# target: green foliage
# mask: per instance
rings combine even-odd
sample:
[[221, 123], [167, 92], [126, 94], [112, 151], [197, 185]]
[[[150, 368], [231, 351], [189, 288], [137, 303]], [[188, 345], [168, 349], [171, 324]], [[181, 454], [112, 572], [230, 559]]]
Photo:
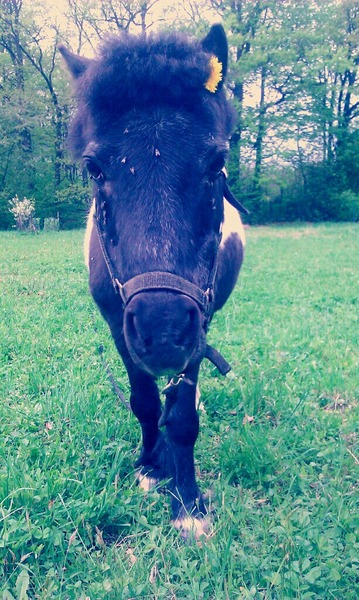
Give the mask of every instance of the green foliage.
[[143, 30], [159, 18], [164, 29], [172, 29], [174, 24], [200, 37], [208, 30], [207, 15], [219, 14], [229, 35], [231, 57], [227, 83], [238, 112], [238, 125], [232, 138], [230, 173], [232, 184], [238, 195], [251, 210], [250, 223], [258, 223], [303, 220], [356, 220], [359, 189], [358, 108], [358, 10], [356, 1], [290, 0], [286, 2], [253, 0], [188, 3], [181, 19], [172, 17], [176, 8], [167, 2], [160, 16], [153, 17], [151, 3], [115, 2], [107, 7], [102, 3], [80, 1], [69, 4], [66, 31], [61, 20], [54, 26], [54, 15], [47, 16], [47, 4], [41, 0], [34, 5], [28, 0], [20, 3], [8, 0], [0, 13], [0, 229], [11, 229], [12, 222], [7, 210], [8, 201], [16, 194], [34, 198], [39, 219], [60, 217], [62, 228], [82, 226], [84, 195], [82, 187], [82, 175], [66, 154], [66, 138], [69, 118], [73, 108], [68, 78], [57, 54], [58, 39], [87, 54], [107, 31], [115, 32], [118, 28]]
[[[358, 103], [357, 59], [358, 45], [358, 4], [352, 0], [343, 4], [335, 1], [323, 2], [260, 2], [245, 1], [240, 3], [221, 2], [224, 17], [230, 31], [234, 32], [230, 42], [233, 47], [229, 81], [239, 112], [239, 124], [232, 141], [234, 160], [230, 173], [236, 188], [252, 212], [248, 222], [255, 223], [300, 219], [315, 220], [347, 220], [356, 215], [356, 208], [338, 209], [338, 202], [342, 192], [357, 191], [358, 156], [357, 129]], [[287, 176], [286, 181], [280, 176], [285, 172]], [[353, 196], [345, 194], [346, 202]], [[324, 179], [329, 175], [330, 185]], [[288, 180], [294, 182], [291, 189]]]
[[44, 224], [43, 228], [44, 232], [53, 231], [59, 231], [60, 227], [59, 220], [58, 218], [45, 218], [44, 220]]
[[78, 600], [87, 598], [142, 599], [245, 600], [357, 598], [358, 552], [358, 386], [357, 303], [358, 225], [305, 226], [296, 227], [264, 227], [247, 229], [246, 261], [235, 293], [213, 321], [208, 338], [232, 363], [232, 372], [223, 380], [207, 362], [201, 367], [201, 428], [196, 450], [202, 491], [211, 491], [210, 505], [215, 509], [211, 537], [199, 545], [182, 542], [170, 525], [169, 498], [154, 491], [146, 495], [135, 485], [133, 467], [141, 435], [135, 419], [115, 398], [97, 351], [100, 344], [124, 392], [129, 393], [126, 375], [109, 334], [88, 293], [86, 271], [82, 260], [82, 232], [43, 233], [32, 237], [1, 233], [0, 262], [2, 289], [0, 301], [0, 591], [5, 599]]
[[8, 203], [11, 196], [7, 191], [3, 192], [0, 192], [0, 223], [2, 229], [10, 229], [14, 224], [12, 216], [8, 209]]
[[57, 190], [54, 207], [59, 216], [60, 222], [60, 227], [63, 229], [73, 229], [83, 227], [86, 221], [86, 216], [91, 197], [89, 188], [81, 184], [73, 184], [63, 189], [58, 191]]
[[238, 196], [251, 213], [245, 220], [251, 224], [278, 222], [305, 221], [339, 221], [357, 222], [359, 217], [358, 208], [358, 189], [357, 172], [356, 165], [359, 152], [358, 136], [356, 132], [342, 140], [335, 160], [318, 162], [310, 161], [300, 164], [294, 170], [291, 166], [273, 167], [264, 169], [260, 179], [260, 186], [255, 186], [252, 171], [243, 169], [241, 182], [235, 175], [236, 164], [231, 160], [229, 167], [230, 182], [234, 193]]
[[346, 221], [359, 222], [359, 195], [351, 190], [345, 190], [338, 196], [337, 201], [336, 207], [337, 213], [337, 221]]

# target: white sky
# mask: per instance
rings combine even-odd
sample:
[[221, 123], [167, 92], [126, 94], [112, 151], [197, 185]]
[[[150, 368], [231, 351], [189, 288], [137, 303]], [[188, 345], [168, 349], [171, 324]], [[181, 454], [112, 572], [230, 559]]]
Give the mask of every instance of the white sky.
[[[64, 37], [63, 42], [69, 43], [74, 51], [79, 51], [79, 37], [75, 27], [71, 21], [66, 15], [70, 12], [68, 0], [28, 0], [24, 0], [24, 7], [31, 11], [36, 21], [43, 25], [44, 44], [47, 37], [51, 45], [54, 33], [51, 26], [56, 25]], [[194, 0], [152, 0], [153, 6], [146, 20], [146, 24], [153, 30], [168, 25], [174, 26], [182, 20], [190, 22], [191, 6], [195, 13], [199, 3]], [[93, 55], [93, 50], [90, 46], [96, 47], [98, 43], [98, 38], [94, 32], [94, 37], [90, 44], [82, 40], [80, 53], [89, 56]], [[203, 16], [209, 23], [218, 22], [221, 20], [219, 15], [212, 11], [208, 10], [196, 15], [196, 20]], [[96, 0], [89, 0], [85, 5], [99, 6], [101, 4]], [[140, 27], [133, 27], [131, 31], [135, 33], [140, 31]], [[47, 7], [44, 13], [44, 5]]]
[[[154, 23], [154, 28], [167, 23], [163, 18], [166, 14], [168, 22], [175, 25], [177, 19], [181, 17], [188, 17], [190, 13], [189, 5], [196, 7], [196, 2], [183, 0], [178, 1], [168, 0], [153, 0], [153, 7], [149, 13], [148, 24]], [[68, 10], [68, 4], [67, 0], [56, 0], [56, 4], [51, 0], [42, 0], [40, 3], [48, 5], [48, 15], [53, 16], [61, 29], [66, 31], [68, 28], [68, 20], [65, 15]], [[210, 22], [217, 22], [221, 20], [219, 15], [210, 10], [200, 13]], [[28, 6], [36, 7], [36, 1], [27, 0]]]

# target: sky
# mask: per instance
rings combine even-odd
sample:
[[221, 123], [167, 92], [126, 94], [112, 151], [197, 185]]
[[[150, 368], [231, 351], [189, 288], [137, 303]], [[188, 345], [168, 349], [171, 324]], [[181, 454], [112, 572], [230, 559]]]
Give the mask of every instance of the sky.
[[[154, 0], [151, 12], [154, 18], [153, 21], [158, 21], [160, 17], [163, 17], [164, 11], [169, 11], [170, 19], [172, 15], [185, 16], [186, 14], [186, 7], [188, 10], [188, 4], [196, 5], [195, 0], [186, 2], [186, 0], [175, 1], [171, 0]], [[49, 14], [53, 14], [56, 18], [57, 22], [65, 29], [67, 25], [67, 20], [65, 14], [68, 7], [67, 0], [57, 0], [54, 4], [53, 0], [43, 0], [49, 6]], [[208, 9], [205, 14], [205, 15], [209, 22], [219, 21], [220, 17]]]
[[[45, 22], [57, 25], [61, 32], [66, 33], [66, 37], [63, 41], [71, 44], [74, 51], [78, 51], [78, 36], [75, 29], [71, 24], [70, 19], [65, 15], [69, 12], [68, 0], [56, 0], [56, 3], [51, 0], [25, 0], [24, 4], [35, 10], [36, 20]], [[195, 0], [183, 0], [179, 1], [167, 0], [152, 0], [153, 4], [152, 14], [148, 17], [147, 24], [153, 23], [151, 29], [153, 30], [166, 24], [166, 22], [163, 18], [165, 14], [167, 23], [175, 25], [182, 15], [187, 18], [190, 10], [189, 5], [197, 7], [198, 5]], [[215, 13], [210, 11], [206, 11], [205, 16], [208, 22], [218, 22], [222, 19]], [[81, 53], [90, 56], [94, 53], [90, 45], [85, 43]], [[43, 9], [44, 3], [48, 8], [45, 14]], [[140, 31], [139, 27], [133, 29], [133, 32]], [[51, 38], [51, 29], [47, 29]], [[71, 28], [73, 31], [73, 36], [71, 36]]]

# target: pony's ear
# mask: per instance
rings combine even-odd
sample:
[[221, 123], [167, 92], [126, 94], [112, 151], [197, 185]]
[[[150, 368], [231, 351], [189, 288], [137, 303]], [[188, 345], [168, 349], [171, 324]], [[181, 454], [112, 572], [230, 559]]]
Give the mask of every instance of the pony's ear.
[[227, 73], [228, 61], [228, 44], [226, 34], [224, 29], [221, 24], [216, 24], [211, 27], [209, 32], [206, 37], [202, 41], [202, 46], [205, 51], [215, 56], [222, 65], [222, 78], [218, 86], [219, 88], [222, 87]]
[[69, 49], [62, 45], [58, 48], [66, 63], [66, 65], [73, 78], [77, 79], [82, 76], [87, 69], [91, 63], [91, 59], [86, 58], [78, 55], [70, 51]]

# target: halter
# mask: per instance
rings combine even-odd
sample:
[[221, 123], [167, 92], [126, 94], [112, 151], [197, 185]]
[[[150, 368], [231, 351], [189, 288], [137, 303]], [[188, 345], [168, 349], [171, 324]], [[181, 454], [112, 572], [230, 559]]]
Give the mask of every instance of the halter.
[[[106, 224], [106, 203], [100, 203], [95, 197], [95, 204], [94, 221], [103, 258], [107, 268], [114, 290], [121, 298], [124, 310], [135, 295], [145, 291], [154, 291], [159, 290], [176, 292], [184, 295], [195, 301], [204, 315], [204, 330], [206, 334], [214, 312], [214, 288], [218, 264], [218, 254], [221, 237], [221, 233], [216, 235], [215, 249], [206, 289], [204, 290], [192, 282], [178, 275], [169, 272], [161, 271], [148, 272], [137, 275], [123, 283], [117, 273], [106, 247], [102, 223]], [[224, 375], [229, 371], [231, 367], [218, 351], [207, 343], [205, 355], [220, 371]], [[222, 171], [218, 176], [223, 177], [223, 195], [226, 200], [239, 211], [248, 214], [248, 210], [237, 200], [228, 188], [226, 173]]]
[[217, 235], [216, 244], [212, 266], [209, 276], [206, 290], [202, 289], [195, 284], [185, 279], [180, 276], [169, 272], [161, 271], [146, 272], [135, 276], [122, 284], [107, 250], [104, 238], [104, 233], [101, 223], [101, 213], [98, 209], [98, 204], [96, 200], [96, 209], [94, 215], [94, 221], [102, 254], [114, 289], [116, 294], [120, 295], [124, 309], [134, 296], [144, 291], [154, 291], [158, 290], [173, 291], [185, 295], [195, 301], [203, 313], [205, 320], [205, 331], [207, 331], [208, 326], [213, 314], [214, 292], [214, 287], [218, 263], [218, 251], [221, 238], [221, 234]]

